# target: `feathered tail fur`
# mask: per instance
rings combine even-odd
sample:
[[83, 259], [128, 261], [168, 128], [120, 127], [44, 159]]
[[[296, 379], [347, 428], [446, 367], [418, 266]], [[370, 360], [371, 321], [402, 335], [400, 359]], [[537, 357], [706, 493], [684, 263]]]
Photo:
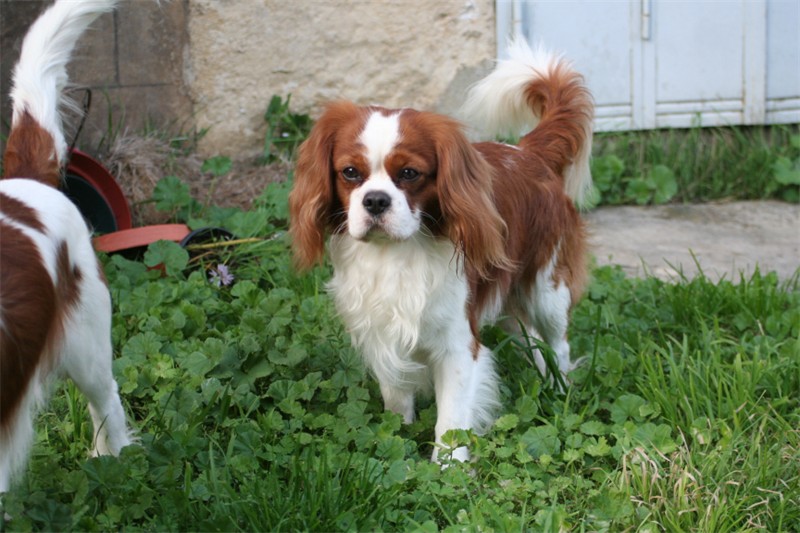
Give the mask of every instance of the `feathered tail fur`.
[[592, 138], [593, 102], [580, 74], [573, 70], [572, 64], [560, 56], [539, 48], [533, 51], [522, 37], [517, 37], [508, 46], [509, 59], [499, 61], [494, 71], [472, 88], [462, 109], [462, 116], [485, 134], [518, 136], [525, 131], [529, 132], [521, 138], [519, 145], [523, 148], [535, 140], [542, 157], [558, 175], [563, 175], [565, 192], [580, 206], [591, 186], [591, 175], [589, 165]]
[[98, 16], [115, 8], [116, 0], [59, 0], [39, 17], [32, 26], [24, 39], [19, 60], [14, 71], [11, 95], [13, 104], [12, 127], [7, 143], [4, 159], [4, 177], [24, 176], [57, 186], [59, 182], [60, 168], [65, 162], [67, 147], [62, 127], [61, 109], [65, 102], [63, 90], [67, 83], [66, 68], [76, 43], [87, 28]]

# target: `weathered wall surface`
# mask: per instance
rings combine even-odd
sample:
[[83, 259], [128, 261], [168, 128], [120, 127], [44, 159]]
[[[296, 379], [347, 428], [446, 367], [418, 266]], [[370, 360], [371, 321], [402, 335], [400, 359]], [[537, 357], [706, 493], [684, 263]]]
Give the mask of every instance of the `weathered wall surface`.
[[197, 126], [211, 128], [203, 141], [202, 147], [209, 152], [246, 152], [259, 149], [265, 129], [263, 114], [272, 95], [291, 95], [292, 109], [317, 114], [324, 102], [343, 98], [358, 102], [448, 110], [453, 107], [453, 96], [484, 73], [494, 55], [494, 2], [490, 0], [418, 0], [372, 1], [332, 0], [323, 1], [247, 0], [192, 0], [189, 22], [191, 41], [190, 89], [194, 100]]
[[[325, 102], [340, 98], [395, 107], [415, 107], [450, 113], [458, 107], [466, 87], [488, 72], [495, 54], [495, 25], [494, 0], [177, 0], [159, 3], [143, 0], [122, 1], [116, 13], [102, 17], [80, 42], [70, 74], [74, 84], [91, 86], [95, 91], [90, 121], [81, 139], [91, 144], [109, 132], [108, 119], [135, 132], [146, 126], [165, 129], [208, 129], [199, 148], [206, 155], [252, 156], [260, 151], [266, 129], [263, 114], [272, 95], [291, 96], [291, 110], [317, 116]], [[0, 0], [2, 48], [0, 76], [4, 105], [7, 100], [10, 68], [17, 58], [20, 41], [31, 22], [48, 1]], [[8, 117], [8, 107], [3, 105], [3, 118]]]
[[[100, 142], [124, 131], [139, 132], [148, 128], [168, 130], [192, 129], [192, 104], [184, 78], [184, 68], [188, 42], [187, 26], [188, 0], [175, 0], [168, 2], [131, 0], [121, 1], [116, 11], [99, 18], [77, 44], [73, 59], [68, 68], [71, 83], [76, 87], [89, 87], [92, 91], [92, 105], [78, 145], [97, 147]], [[46, 0], [0, 0], [0, 86], [2, 90], [2, 134], [6, 133], [5, 122], [10, 120], [9, 92], [11, 84], [11, 71], [18, 58], [22, 40], [29, 26], [51, 2]], [[77, 91], [70, 93], [74, 100], [81, 101], [84, 93]], [[71, 132], [67, 130], [67, 139], [71, 139]]]

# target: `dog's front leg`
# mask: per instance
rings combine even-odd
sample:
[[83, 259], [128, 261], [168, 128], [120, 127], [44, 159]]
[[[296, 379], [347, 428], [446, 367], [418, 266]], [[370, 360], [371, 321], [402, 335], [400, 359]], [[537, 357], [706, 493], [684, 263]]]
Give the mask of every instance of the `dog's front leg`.
[[[438, 463], [439, 453], [446, 450], [442, 437], [447, 431], [455, 429], [471, 429], [471, 422], [472, 400], [470, 390], [475, 379], [476, 366], [468, 350], [459, 350], [443, 356], [433, 367], [437, 412], [437, 420], [435, 428], [435, 444], [431, 460]], [[461, 461], [469, 460], [469, 453], [466, 447], [459, 447], [452, 451], [452, 458]]]
[[414, 390], [382, 382], [379, 385], [384, 402], [384, 406], [386, 410], [396, 413], [402, 416], [405, 423], [409, 424], [414, 421]]
[[[497, 382], [494, 370], [491, 351], [481, 345], [475, 356], [469, 346], [465, 346], [460, 349], [453, 350], [434, 361], [433, 370], [437, 409], [437, 422], [435, 428], [435, 446], [431, 460], [438, 462], [441, 451], [447, 449], [442, 438], [447, 431], [455, 429], [474, 429], [480, 432], [489, 425], [497, 405]], [[467, 461], [470, 456], [467, 447], [459, 447], [452, 451], [452, 458], [461, 461]]]

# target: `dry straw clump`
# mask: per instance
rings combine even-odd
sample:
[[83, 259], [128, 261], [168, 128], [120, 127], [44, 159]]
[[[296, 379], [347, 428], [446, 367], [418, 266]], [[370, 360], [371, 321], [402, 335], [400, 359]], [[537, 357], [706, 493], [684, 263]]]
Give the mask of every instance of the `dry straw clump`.
[[150, 224], [163, 223], [167, 221], [168, 215], [157, 211], [151, 200], [154, 189], [159, 180], [168, 175], [173, 175], [190, 184], [199, 175], [202, 162], [195, 154], [182, 154], [173, 148], [168, 141], [158, 137], [125, 134], [117, 137], [104, 157], [104, 163], [119, 184], [130, 204], [135, 226]]
[[130, 204], [135, 226], [169, 222], [169, 214], [158, 211], [151, 200], [156, 184], [165, 176], [175, 176], [189, 185], [193, 197], [202, 204], [248, 209], [269, 183], [285, 181], [291, 170], [291, 164], [286, 161], [279, 161], [266, 166], [258, 164], [255, 160], [235, 160], [230, 171], [220, 177], [202, 170], [203, 158], [193, 152], [175, 148], [169, 141], [157, 136], [124, 134], [117, 137], [106, 154], [100, 158], [117, 181]]

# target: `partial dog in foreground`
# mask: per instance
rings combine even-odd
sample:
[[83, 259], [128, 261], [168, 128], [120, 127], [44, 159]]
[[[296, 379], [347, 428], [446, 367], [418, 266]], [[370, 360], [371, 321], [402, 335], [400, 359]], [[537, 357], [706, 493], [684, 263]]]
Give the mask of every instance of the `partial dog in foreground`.
[[[327, 235], [334, 274], [329, 286], [338, 310], [372, 373], [378, 378], [386, 408], [413, 421], [415, 393], [433, 388], [437, 404], [436, 443], [432, 459], [437, 460], [443, 434], [452, 429], [487, 429], [498, 404], [497, 380], [491, 352], [479, 340], [480, 325], [505, 317], [521, 322], [528, 332], [538, 332], [555, 351], [561, 373], [571, 368], [567, 329], [570, 311], [584, 289], [587, 273], [584, 226], [574, 206], [591, 184], [589, 164], [593, 102], [579, 75], [561, 58], [531, 50], [521, 38], [511, 45], [510, 57], [474, 88], [466, 104], [467, 110], [491, 128], [518, 135], [524, 125], [539, 124], [515, 145], [487, 142], [470, 144], [456, 121], [440, 115], [408, 109], [397, 110], [342, 102], [330, 104], [299, 151], [290, 208], [294, 252], [298, 266], [306, 269], [322, 259]], [[468, 451], [460, 447], [452, 457], [468, 459]]]
[[26, 35], [14, 74], [12, 127], [4, 156], [4, 178], [0, 182], [0, 493], [8, 490], [13, 476], [19, 473], [26, 462], [33, 435], [33, 419], [37, 406], [44, 402], [51, 377], [65, 372], [87, 397], [95, 431], [93, 454], [116, 454], [132, 441], [112, 374], [111, 301], [101, 267], [92, 247], [91, 235], [79, 210], [57, 189], [67, 150], [59, 114], [66, 77], [66, 66], [78, 38], [99, 15], [114, 8], [115, 0], [60, 0], [40, 16]]

